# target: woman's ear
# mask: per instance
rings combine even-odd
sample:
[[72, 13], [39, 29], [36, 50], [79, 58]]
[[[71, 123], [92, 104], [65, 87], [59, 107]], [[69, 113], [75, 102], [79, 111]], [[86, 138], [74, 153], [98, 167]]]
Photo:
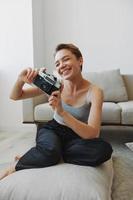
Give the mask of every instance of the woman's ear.
[[83, 57], [80, 57], [80, 60], [82, 66], [83, 64]]
[[80, 57], [79, 60], [81, 65], [83, 65], [83, 57]]
[[79, 58], [81, 70], [82, 72], [83, 61], [83, 57], [81, 57]]

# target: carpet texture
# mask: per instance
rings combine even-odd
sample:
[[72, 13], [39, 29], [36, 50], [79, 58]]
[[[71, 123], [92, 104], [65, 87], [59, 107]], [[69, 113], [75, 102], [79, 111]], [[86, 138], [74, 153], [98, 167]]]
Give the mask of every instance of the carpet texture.
[[115, 129], [110, 130], [104, 129], [101, 134], [101, 137], [112, 144], [113, 148], [113, 157], [114, 175], [112, 189], [112, 200], [133, 200], [133, 151], [132, 151], [127, 147], [125, 143], [129, 142], [133, 142], [133, 129], [131, 128], [127, 129], [125, 126], [123, 129], [117, 130], [113, 130]]

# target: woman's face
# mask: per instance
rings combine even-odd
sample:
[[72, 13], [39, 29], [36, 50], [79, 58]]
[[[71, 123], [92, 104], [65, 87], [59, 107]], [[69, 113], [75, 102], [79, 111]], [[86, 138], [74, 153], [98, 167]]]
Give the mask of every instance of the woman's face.
[[72, 78], [79, 73], [81, 73], [81, 65], [83, 64], [83, 60], [81, 56], [81, 58], [77, 58], [71, 51], [66, 49], [61, 49], [63, 50], [60, 50], [56, 53], [55, 58], [55, 64], [57, 72], [60, 74], [63, 79], [70, 79]]

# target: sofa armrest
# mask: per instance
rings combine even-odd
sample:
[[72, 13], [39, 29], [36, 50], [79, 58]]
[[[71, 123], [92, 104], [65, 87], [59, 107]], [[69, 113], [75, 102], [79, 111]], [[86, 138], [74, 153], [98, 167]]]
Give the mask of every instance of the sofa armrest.
[[22, 101], [23, 113], [23, 123], [34, 123], [34, 109], [33, 98], [29, 98], [31, 99], [26, 99]]
[[44, 95], [41, 95], [37, 97], [26, 99], [25, 98], [22, 102], [23, 116], [23, 123], [35, 123], [34, 114], [34, 109], [36, 105], [43, 103], [48, 102], [48, 98], [47, 95], [43, 94]]

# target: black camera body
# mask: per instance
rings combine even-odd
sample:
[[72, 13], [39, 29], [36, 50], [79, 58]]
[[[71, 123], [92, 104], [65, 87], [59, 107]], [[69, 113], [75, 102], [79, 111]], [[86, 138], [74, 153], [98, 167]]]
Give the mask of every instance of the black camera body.
[[34, 77], [33, 84], [34, 84], [38, 87], [43, 91], [49, 95], [51, 95], [52, 92], [60, 89], [61, 85], [60, 81], [58, 81], [56, 77], [52, 75], [45, 73], [47, 72], [42, 72], [40, 71], [35, 78]]

